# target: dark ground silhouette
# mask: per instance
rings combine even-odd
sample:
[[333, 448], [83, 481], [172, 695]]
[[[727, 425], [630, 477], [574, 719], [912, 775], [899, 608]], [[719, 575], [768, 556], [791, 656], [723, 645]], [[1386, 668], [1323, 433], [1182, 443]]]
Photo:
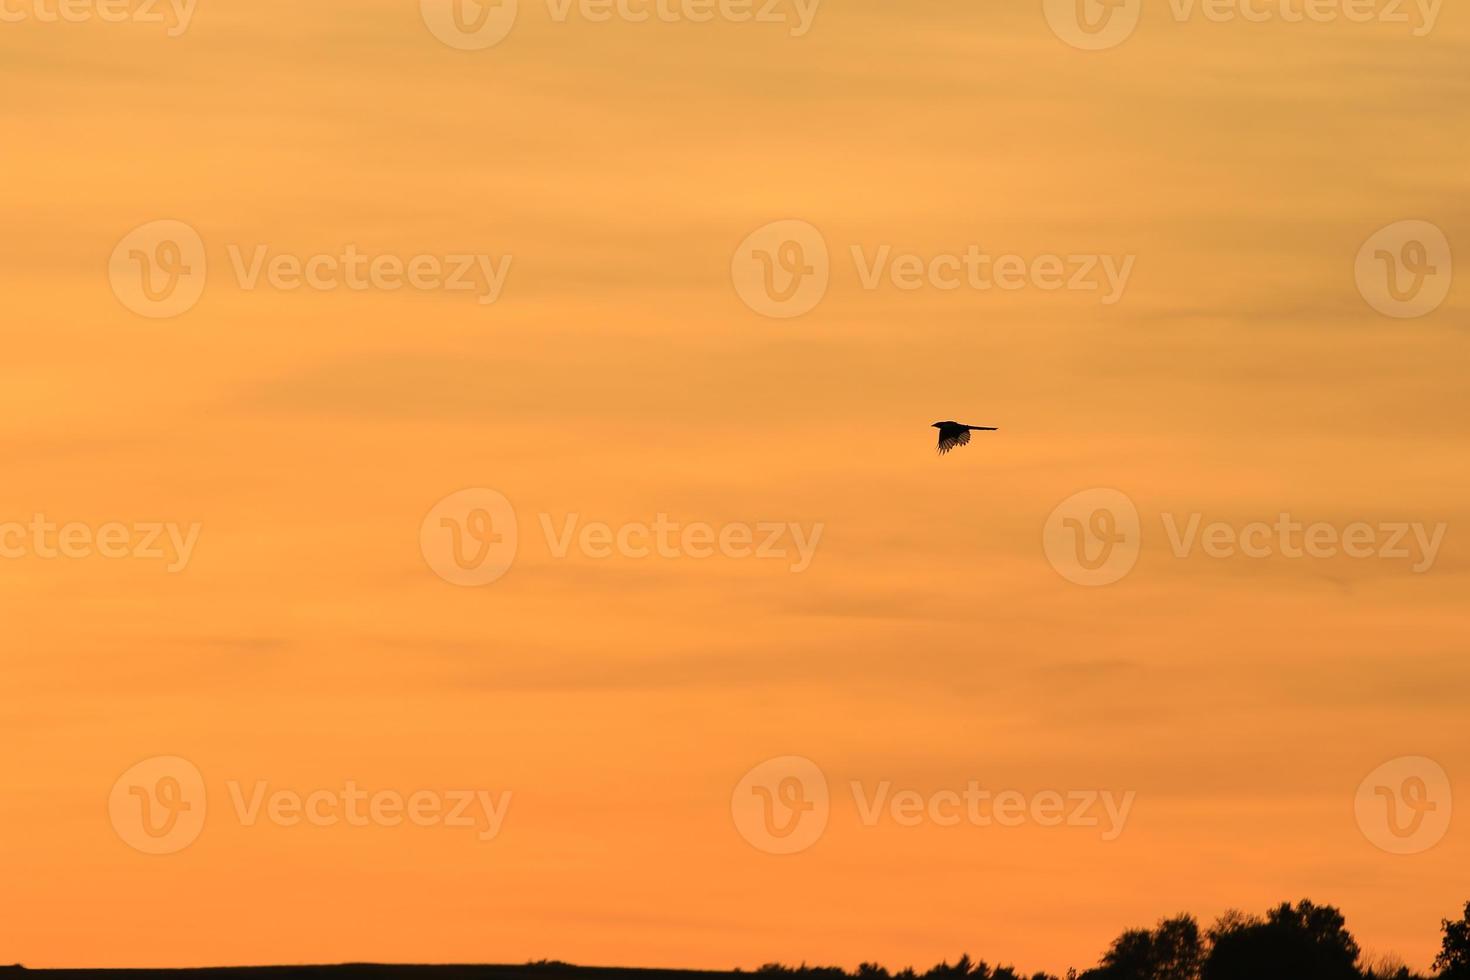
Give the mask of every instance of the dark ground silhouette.
[[[1205, 931], [1192, 916], [1182, 915], [1160, 921], [1154, 928], [1131, 929], [1116, 938], [1096, 968], [1066, 974], [1072, 980], [1429, 980], [1386, 955], [1367, 962], [1338, 909], [1302, 901], [1282, 904], [1259, 916], [1230, 911]], [[23, 967], [0, 967], [0, 980], [299, 980], [751, 980], [752, 972], [579, 967], [551, 960], [521, 965], [400, 965], [348, 964], [329, 966], [248, 967], [171, 970], [28, 970]], [[994, 967], [965, 955], [953, 964], [944, 962], [922, 972], [907, 968], [894, 972], [874, 963], [863, 963], [854, 971], [821, 966], [768, 964], [753, 973], [760, 980], [1063, 980], [1044, 973], [1025, 973], [1008, 966]], [[1441, 921], [1442, 947], [1434, 965], [1437, 980], [1470, 980], [1470, 905], [1467, 901], [1462, 919]]]

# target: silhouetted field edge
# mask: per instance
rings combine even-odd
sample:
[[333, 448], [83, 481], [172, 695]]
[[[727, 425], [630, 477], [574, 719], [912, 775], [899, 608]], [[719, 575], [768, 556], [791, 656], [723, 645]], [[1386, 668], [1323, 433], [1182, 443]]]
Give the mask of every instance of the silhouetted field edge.
[[[1425, 980], [1392, 954], [1365, 955], [1337, 908], [1304, 900], [1296, 904], [1282, 903], [1260, 916], [1231, 910], [1205, 930], [1192, 915], [1183, 914], [1160, 920], [1153, 928], [1129, 929], [1115, 939], [1095, 969], [1067, 971], [1067, 980]], [[351, 963], [325, 965], [217, 967], [173, 969], [28, 969], [22, 966], [0, 967], [0, 980], [117, 980], [121, 978], [264, 980], [299, 977], [321, 980], [400, 980], [406, 978], [441, 980], [746, 980], [964, 980], [1062, 980], [1047, 973], [1023, 973], [1010, 966], [992, 966], [964, 955], [951, 965], [947, 960], [920, 974], [911, 967], [893, 973], [877, 963], [863, 962], [854, 972], [832, 967], [768, 963], [755, 972], [577, 966], [549, 959], [520, 965], [432, 965]], [[1470, 980], [1470, 902], [1466, 902], [1461, 920], [1441, 920], [1442, 947], [1433, 965], [1438, 980]]]
[[252, 976], [275, 977], [290, 975], [351, 974], [364, 977], [406, 974], [423, 975], [430, 974], [445, 980], [456, 977], [511, 980], [519, 978], [544, 978], [555, 975], [597, 977], [612, 980], [619, 977], [670, 980], [685, 977], [704, 979], [741, 976], [748, 980], [753, 974], [740, 971], [581, 966], [558, 962], [517, 964], [437, 964], [345, 962], [333, 964], [272, 965], [165, 968], [29, 968], [22, 965], [0, 967], [0, 972], [22, 973], [31, 980], [71, 978], [78, 980], [87, 976], [126, 977], [164, 976], [173, 978], [223, 976], [238, 980], [249, 980]]

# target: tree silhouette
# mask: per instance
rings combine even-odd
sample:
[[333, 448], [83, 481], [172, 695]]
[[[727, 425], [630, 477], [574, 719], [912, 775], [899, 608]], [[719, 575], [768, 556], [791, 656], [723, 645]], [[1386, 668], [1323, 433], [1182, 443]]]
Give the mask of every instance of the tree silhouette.
[[1082, 980], [1198, 980], [1204, 957], [1204, 951], [1198, 924], [1192, 916], [1183, 915], [1160, 921], [1154, 930], [1130, 930], [1118, 937], [1104, 956], [1099, 967], [1082, 975]]
[[1442, 929], [1444, 934], [1441, 951], [1434, 962], [1434, 967], [1440, 974], [1442, 980], [1467, 980], [1470, 976], [1470, 902], [1466, 902], [1464, 916], [1458, 921], [1442, 920]]
[[1330, 906], [1318, 906], [1304, 899], [1294, 907], [1285, 903], [1269, 911], [1265, 920], [1228, 913], [1210, 931], [1210, 950], [1202, 971], [1202, 980], [1357, 980], [1361, 975], [1356, 966], [1361, 950], [1347, 929], [1341, 912]]
[[[1339, 909], [1305, 900], [1281, 904], [1261, 916], [1235, 911], [1227, 912], [1202, 936], [1197, 920], [1186, 914], [1160, 920], [1153, 929], [1131, 929], [1114, 940], [1097, 967], [1082, 973], [1067, 971], [1068, 980], [1423, 980], [1392, 953], [1364, 958]], [[766, 965], [758, 972], [777, 975], [770, 980], [1058, 980], [1045, 973], [1023, 974], [1010, 967], [995, 967], [966, 955], [951, 964], [947, 959], [921, 974], [909, 967], [892, 974], [878, 963], [864, 962], [851, 974], [836, 967]], [[1443, 945], [1434, 965], [1440, 980], [1470, 980], [1470, 903], [1466, 903], [1462, 919], [1442, 922]], [[656, 980], [660, 978], [599, 976], [592, 980]], [[528, 980], [518, 977], [486, 980]]]
[[[952, 967], [947, 961], [943, 961], [933, 967], [923, 975], [924, 980], [968, 980], [974, 968], [974, 964], [966, 953]], [[982, 964], [980, 968], [986, 971], [980, 975], [988, 980], [989, 969]]]
[[1362, 974], [1365, 980], [1419, 980], [1409, 970], [1400, 957], [1391, 953], [1379, 955], [1362, 967]]

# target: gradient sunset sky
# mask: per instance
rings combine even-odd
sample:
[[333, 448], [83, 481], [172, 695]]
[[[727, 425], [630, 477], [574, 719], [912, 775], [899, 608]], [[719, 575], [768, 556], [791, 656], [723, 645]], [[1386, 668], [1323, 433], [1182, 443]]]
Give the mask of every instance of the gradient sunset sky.
[[[1428, 968], [1441, 920], [1470, 900], [1470, 817], [1423, 854], [1386, 853], [1355, 818], [1355, 793], [1374, 768], [1404, 756], [1434, 760], [1470, 807], [1468, 356], [1470, 6], [1450, 0], [1422, 37], [1408, 23], [1217, 22], [1149, 0], [1135, 34], [1112, 50], [1081, 51], [1051, 30], [1040, 3], [826, 0], [802, 37], [787, 23], [556, 20], [544, 0], [524, 0], [505, 40], [478, 52], [440, 43], [414, 0], [202, 0], [188, 24], [0, 21], [3, 327], [0, 521], [199, 525], [190, 560], [3, 557], [0, 960], [37, 967], [561, 959], [584, 964], [753, 968], [767, 961], [925, 966], [963, 953], [1051, 972], [1092, 965], [1117, 933], [1184, 910], [1203, 918], [1305, 897], [1340, 906], [1363, 947]], [[1111, 842], [1089, 828], [863, 825], [850, 783], [931, 794], [977, 780], [991, 790], [1136, 793], [1125, 831]], [[229, 788], [511, 791], [502, 832], [489, 842], [452, 827], [241, 825]], [[307, 257], [353, 247], [367, 254], [513, 256], [498, 302], [441, 290], [246, 289], [233, 274], [230, 248]], [[850, 251], [961, 255], [972, 244], [994, 253], [1134, 256], [1126, 293], [1110, 306], [1095, 291], [865, 288]], [[1392, 559], [1174, 556], [1162, 515], [1242, 526], [1282, 515], [1336, 526], [1406, 521], [1447, 527], [1432, 568]], [[540, 527], [578, 521], [821, 524], [811, 566], [729, 557], [556, 557]], [[1442, 305], [1411, 320], [1381, 316], [1361, 295], [1354, 257], [1379, 229], [1410, 219], [1442, 228], [1463, 266]], [[776, 320], [749, 308], [732, 282], [732, 255], [749, 234], [780, 218], [811, 223], [831, 250], [831, 287], [806, 315]], [[734, 826], [731, 795], [751, 767], [784, 755], [812, 759], [832, 789], [827, 833], [798, 855], [765, 854]], [[1104, 588], [1073, 584], [1047, 560], [1042, 532], [1059, 503], [1090, 488], [1115, 488], [1137, 505], [1143, 533], [1133, 572]], [[202, 834], [177, 854], [140, 854], [108, 819], [114, 782], [139, 760], [178, 756], [199, 769], [209, 796]], [[520, 522], [515, 564], [494, 584], [460, 588], [431, 570], [420, 529], [441, 499], [468, 487], [503, 493]], [[197, 230], [209, 263], [199, 303], [172, 319], [137, 316], [116, 295], [108, 258], [131, 230], [166, 219]], [[1001, 428], [940, 459], [929, 423], [948, 418]]]

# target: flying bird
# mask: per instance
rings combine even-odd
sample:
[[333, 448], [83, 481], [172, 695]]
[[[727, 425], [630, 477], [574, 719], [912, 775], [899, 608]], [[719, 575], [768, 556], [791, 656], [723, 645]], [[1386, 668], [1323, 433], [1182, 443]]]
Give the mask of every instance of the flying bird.
[[954, 421], [935, 422], [932, 427], [938, 428], [938, 453], [942, 455], [947, 453], [953, 449], [970, 443], [970, 431], [998, 431], [998, 427], [974, 426], [961, 424]]

